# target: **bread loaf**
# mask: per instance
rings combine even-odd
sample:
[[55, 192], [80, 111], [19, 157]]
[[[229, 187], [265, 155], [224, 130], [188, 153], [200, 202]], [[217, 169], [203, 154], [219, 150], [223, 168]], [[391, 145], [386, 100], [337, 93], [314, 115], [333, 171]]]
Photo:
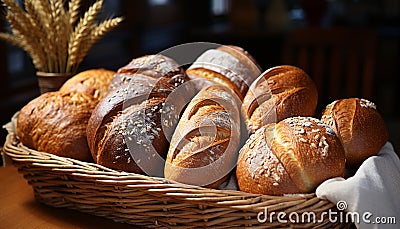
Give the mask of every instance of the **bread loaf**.
[[261, 127], [269, 123], [278, 122], [288, 117], [301, 116], [313, 116], [318, 102], [318, 93], [315, 85], [311, 78], [301, 69], [293, 66], [283, 65], [271, 68], [262, 73], [251, 85], [244, 99], [242, 107], [243, 114], [249, 134], [251, 134]]
[[226, 87], [221, 85], [212, 85], [200, 91], [189, 104], [185, 110], [173, 135], [170, 146], [165, 166], [165, 178], [177, 181], [183, 183], [209, 187], [214, 188], [219, 186], [227, 177], [230, 171], [235, 167], [240, 139], [240, 100], [233, 91]]
[[389, 140], [389, 136], [387, 128], [383, 119], [377, 110], [375, 104], [365, 99], [351, 98], [337, 100], [328, 105], [324, 111], [321, 120], [333, 128], [339, 137], [344, 147], [346, 155], [346, 164], [350, 167], [358, 167], [364, 160], [373, 155], [377, 155], [382, 146]]
[[108, 92], [108, 88], [115, 72], [110, 70], [102, 69], [91, 69], [79, 73], [71, 78], [65, 82], [59, 90], [62, 92], [71, 92], [73, 91], [85, 93], [92, 96], [96, 99], [99, 100], [105, 96]]
[[87, 123], [96, 104], [96, 100], [93, 97], [80, 92], [58, 92], [46, 92], [30, 102], [21, 109], [18, 115], [16, 133], [22, 143], [30, 148], [57, 155], [76, 159], [84, 161], [92, 161], [92, 159], [86, 139], [86, 131]]
[[186, 71], [190, 78], [201, 78], [213, 81], [213, 82], [227, 86], [236, 92], [240, 99], [243, 99], [251, 83], [258, 77], [261, 72], [260, 68], [257, 63], [251, 55], [241, 48], [236, 46], [221, 46], [215, 49], [211, 49], [206, 51], [198, 57], [190, 67]]
[[282, 120], [280, 123], [272, 123], [262, 127], [251, 136], [240, 151], [237, 166], [236, 173], [239, 187], [241, 191], [252, 193], [275, 195], [312, 192], [319, 184], [327, 179], [339, 176], [343, 176], [345, 171], [345, 158], [343, 146], [333, 130], [329, 126], [317, 119], [309, 117], [293, 117]]
[[[168, 149], [168, 140], [164, 132], [173, 132], [178, 121], [181, 108], [182, 101], [167, 102], [168, 96], [182, 83], [188, 80], [183, 70], [173, 60], [161, 55], [153, 55], [135, 59], [128, 65], [120, 69], [110, 85], [111, 89], [109, 93], [96, 107], [89, 121], [87, 131], [89, 145], [95, 162], [114, 169], [156, 176], [163, 176], [164, 164]], [[147, 66], [139, 73], [138, 66]], [[163, 68], [166, 63], [169, 68]], [[140, 61], [144, 61], [142, 65]]]

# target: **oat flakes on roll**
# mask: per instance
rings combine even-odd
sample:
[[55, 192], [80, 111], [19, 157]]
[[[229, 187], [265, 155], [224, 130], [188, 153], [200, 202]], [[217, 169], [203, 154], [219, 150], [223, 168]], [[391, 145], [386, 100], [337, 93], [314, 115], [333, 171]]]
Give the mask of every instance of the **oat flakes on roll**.
[[293, 117], [285, 119], [278, 123], [272, 123], [262, 127], [251, 136], [240, 151], [237, 165], [236, 174], [240, 191], [271, 195], [277, 195], [301, 193], [311, 193], [321, 183], [327, 179], [340, 176], [344, 176], [345, 170], [345, 156], [343, 146], [333, 130], [329, 126], [317, 119], [309, 117]]
[[321, 120], [331, 126], [335, 130], [341, 141], [344, 147], [346, 155], [346, 164], [350, 167], [358, 167], [363, 161], [369, 157], [377, 154], [381, 148], [389, 139], [389, 135], [388, 130], [383, 119], [377, 110], [375, 104], [368, 100], [355, 98], [349, 98], [337, 100], [328, 105], [324, 111]]
[[243, 101], [242, 110], [243, 114], [249, 134], [253, 134], [256, 130], [269, 123], [278, 122], [288, 117], [301, 116], [313, 116], [318, 102], [318, 93], [315, 85], [311, 78], [301, 69], [294, 66], [282, 65], [268, 69], [257, 78], [251, 85]]

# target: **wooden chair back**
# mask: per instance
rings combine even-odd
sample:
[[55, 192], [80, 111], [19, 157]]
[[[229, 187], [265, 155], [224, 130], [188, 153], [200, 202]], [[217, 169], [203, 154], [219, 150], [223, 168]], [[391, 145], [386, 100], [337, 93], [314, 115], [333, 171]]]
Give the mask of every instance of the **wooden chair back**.
[[288, 36], [283, 49], [283, 64], [289, 64], [297, 66], [306, 71], [315, 82], [319, 93], [319, 104], [322, 108], [334, 100], [342, 98], [359, 97], [370, 99], [373, 97], [374, 89], [374, 77], [377, 36], [374, 31], [367, 29], [339, 28], [323, 28], [311, 27], [309, 28], [302, 28], [294, 31]]

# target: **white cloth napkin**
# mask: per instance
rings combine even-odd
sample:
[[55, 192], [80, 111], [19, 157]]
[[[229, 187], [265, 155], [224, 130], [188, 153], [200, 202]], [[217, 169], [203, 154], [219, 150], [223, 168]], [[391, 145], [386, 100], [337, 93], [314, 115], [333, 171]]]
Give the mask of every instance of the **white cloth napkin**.
[[[400, 162], [399, 158], [396, 154], [391, 143], [387, 142], [382, 148], [377, 156], [373, 156], [364, 161], [355, 174], [355, 175], [347, 179], [339, 178], [333, 178], [322, 183], [316, 190], [316, 194], [319, 198], [326, 199], [337, 204], [338, 209], [345, 210], [344, 214], [351, 212], [360, 216], [359, 222], [355, 222], [356, 228], [400, 228]], [[394, 219], [396, 224], [392, 224]]]

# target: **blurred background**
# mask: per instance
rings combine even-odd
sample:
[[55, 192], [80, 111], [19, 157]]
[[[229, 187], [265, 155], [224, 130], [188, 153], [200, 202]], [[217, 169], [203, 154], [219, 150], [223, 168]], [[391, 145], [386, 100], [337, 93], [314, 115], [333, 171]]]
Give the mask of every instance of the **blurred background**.
[[[400, 145], [400, 105], [396, 77], [399, 77], [398, 69], [400, 62], [400, 1], [394, 0], [235, 0], [104, 0], [104, 17], [124, 15], [125, 20], [118, 28], [107, 35], [92, 48], [80, 67], [79, 71], [94, 68], [104, 68], [115, 70], [127, 64], [131, 59], [147, 54], [154, 54], [172, 46], [190, 42], [212, 42], [240, 46], [249, 52], [258, 62], [264, 70], [277, 65], [290, 64], [303, 68], [316, 82], [320, 95], [317, 116], [324, 107], [335, 99], [349, 97], [361, 97], [369, 99], [375, 103], [386, 122], [390, 132], [391, 140], [398, 152]], [[13, 114], [28, 102], [39, 95], [35, 71], [30, 59], [23, 51], [0, 40], [0, 125], [7, 123]], [[0, 23], [1, 31], [7, 31], [7, 24], [4, 18], [3, 8]], [[0, 129], [0, 145], [4, 144], [6, 130]], [[81, 1], [85, 3], [82, 10], [86, 10], [93, 1]]]

